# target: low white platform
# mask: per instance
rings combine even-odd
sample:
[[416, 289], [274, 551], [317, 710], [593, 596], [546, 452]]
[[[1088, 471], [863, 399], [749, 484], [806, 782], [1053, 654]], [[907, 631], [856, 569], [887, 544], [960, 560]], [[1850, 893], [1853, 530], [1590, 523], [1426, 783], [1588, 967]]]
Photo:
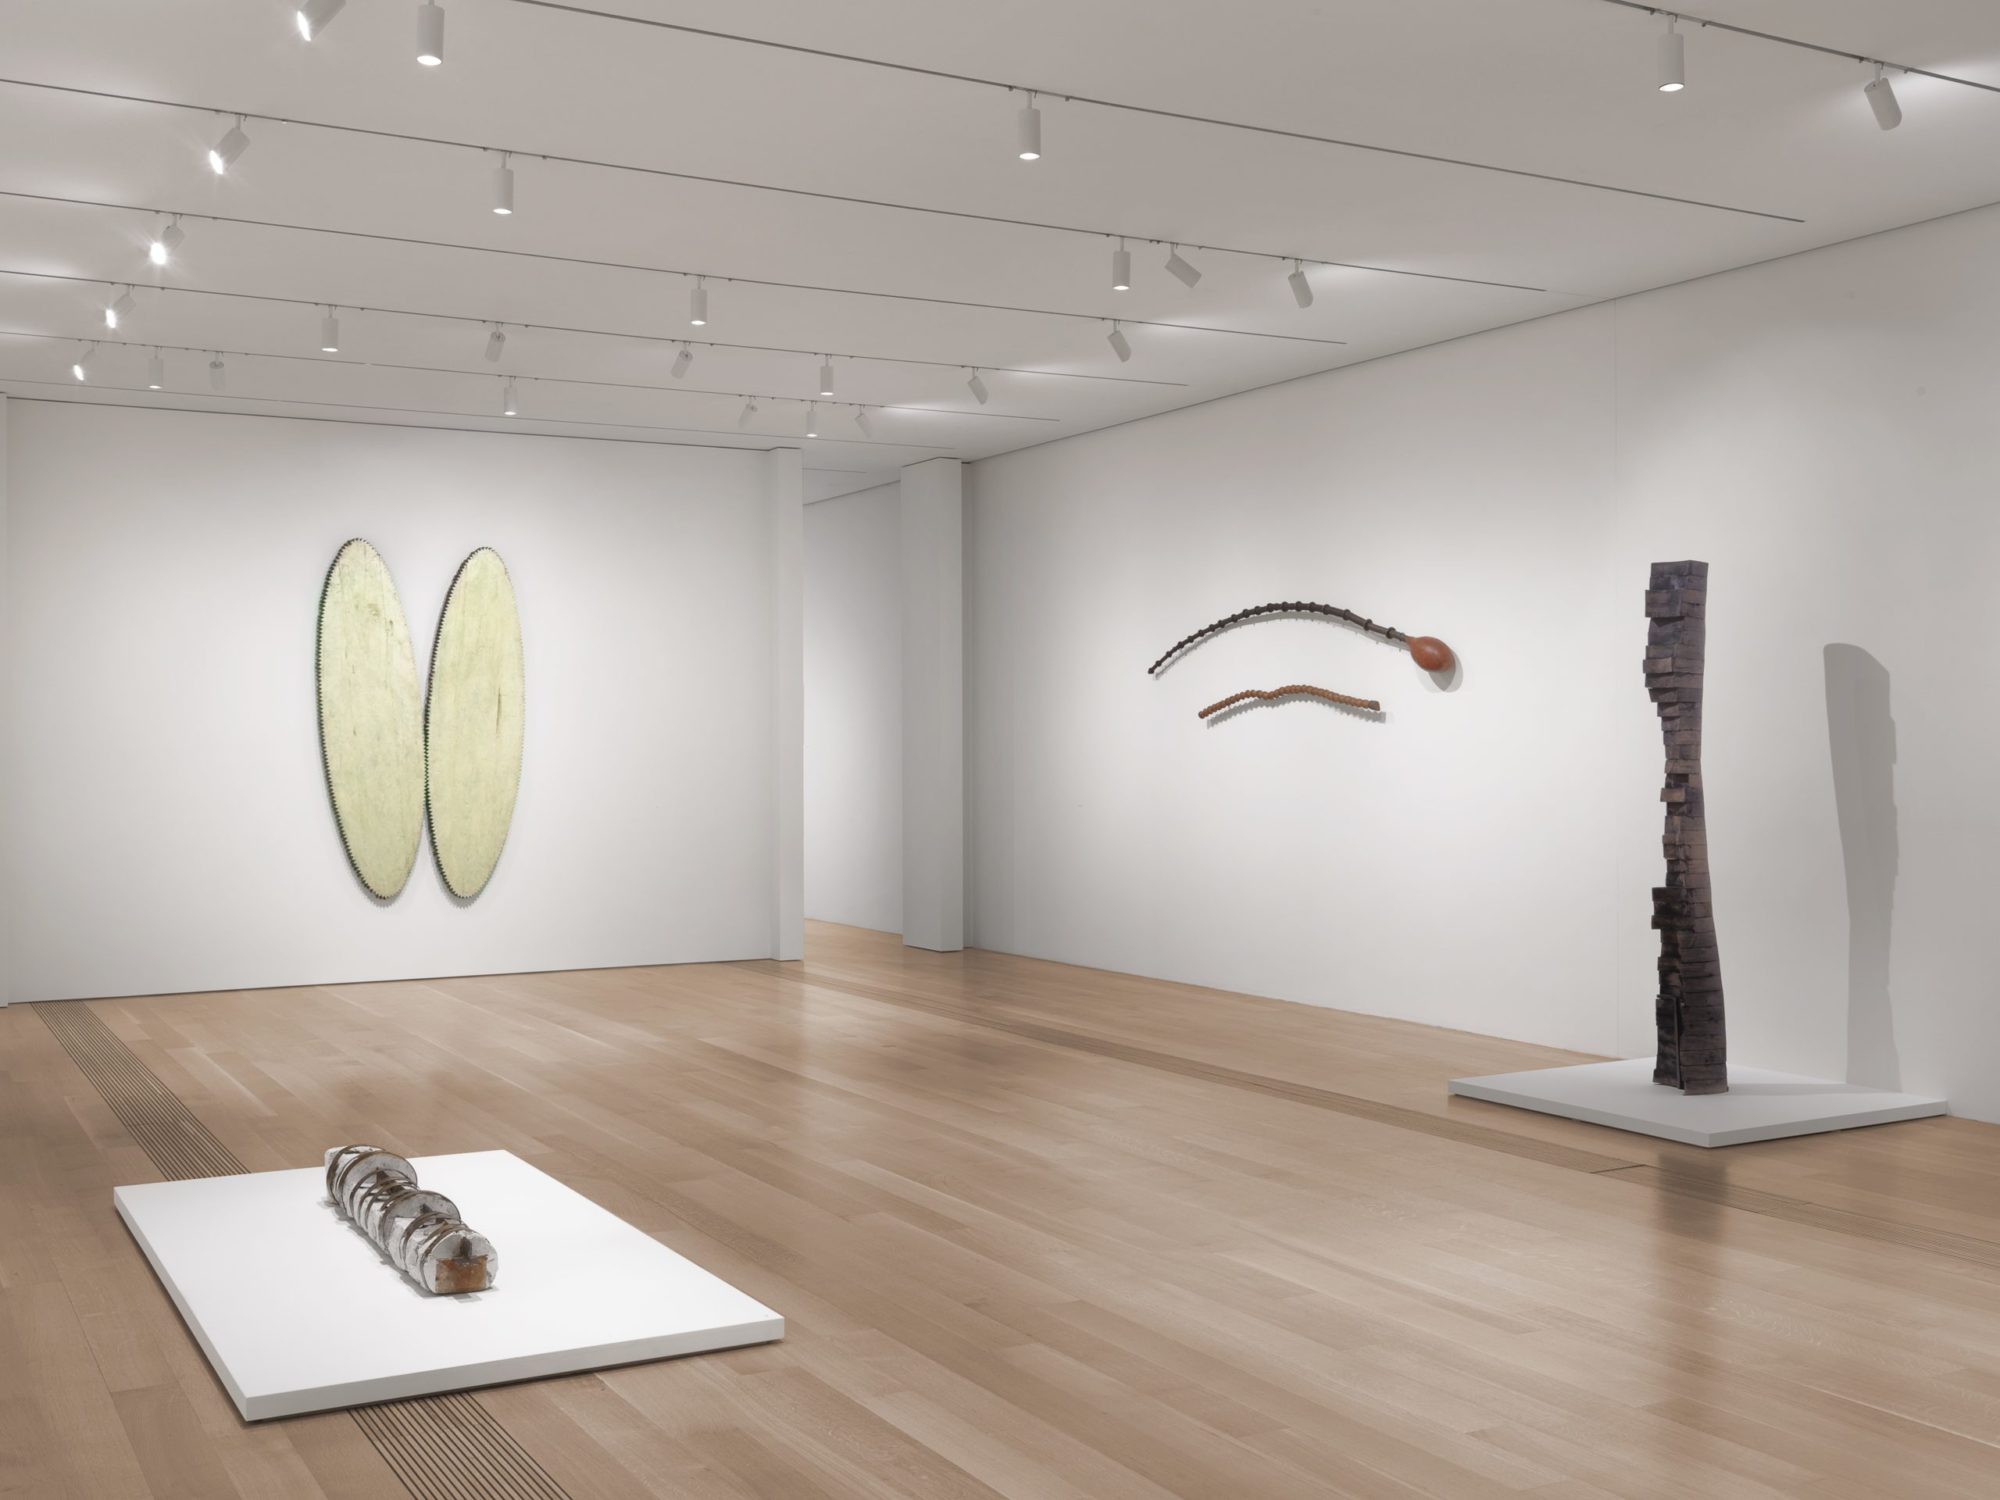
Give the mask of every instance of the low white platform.
[[493, 1291], [454, 1297], [432, 1296], [412, 1286], [327, 1200], [321, 1168], [117, 1187], [115, 1205], [245, 1420], [284, 1416], [758, 1343], [781, 1338], [784, 1320], [775, 1313], [508, 1151], [415, 1158], [421, 1184], [445, 1193], [497, 1249], [501, 1269]]
[[1731, 1064], [1729, 1093], [1691, 1097], [1651, 1081], [1654, 1061], [1649, 1057], [1451, 1080], [1450, 1093], [1706, 1147], [1733, 1145], [1941, 1115], [1948, 1111], [1944, 1099], [1881, 1090]]

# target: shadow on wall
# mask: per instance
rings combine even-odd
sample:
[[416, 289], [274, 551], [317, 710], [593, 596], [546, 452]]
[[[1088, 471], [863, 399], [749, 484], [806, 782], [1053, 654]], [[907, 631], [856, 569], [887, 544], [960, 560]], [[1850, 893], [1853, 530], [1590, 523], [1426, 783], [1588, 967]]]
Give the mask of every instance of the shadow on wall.
[[1849, 923], [1848, 958], [1848, 1081], [1895, 1090], [1902, 1087], [1890, 984], [1890, 953], [1899, 851], [1894, 786], [1896, 735], [1891, 713], [1890, 674], [1868, 651], [1850, 644], [1830, 644], [1823, 648], [1829, 739], [1838, 824], [1843, 852]]

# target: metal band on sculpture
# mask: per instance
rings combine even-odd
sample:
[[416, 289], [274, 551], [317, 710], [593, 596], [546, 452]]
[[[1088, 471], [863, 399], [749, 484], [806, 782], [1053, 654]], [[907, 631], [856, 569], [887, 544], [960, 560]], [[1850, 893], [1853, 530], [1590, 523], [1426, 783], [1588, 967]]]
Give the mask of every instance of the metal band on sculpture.
[[1359, 698], [1304, 684], [1292, 684], [1269, 690], [1244, 690], [1218, 701], [1199, 711], [1198, 717], [1204, 719], [1246, 701], [1257, 700], [1274, 700], [1289, 696], [1308, 696], [1334, 704], [1373, 713], [1381, 713], [1379, 701]]
[[327, 1193], [339, 1212], [354, 1223], [402, 1273], [426, 1291], [446, 1295], [488, 1290], [497, 1282], [498, 1256], [490, 1240], [465, 1226], [454, 1203], [443, 1194], [417, 1186], [415, 1169], [408, 1160], [373, 1145], [357, 1144], [329, 1150], [324, 1157]]
[[1265, 604], [1245, 609], [1212, 623], [1178, 641], [1147, 668], [1149, 674], [1155, 674], [1168, 662], [1190, 647], [1236, 624], [1259, 618], [1304, 614], [1338, 619], [1387, 640], [1406, 644], [1418, 665], [1428, 671], [1448, 671], [1454, 659], [1450, 648], [1433, 636], [1412, 636], [1341, 607], [1305, 601], [1293, 601]]

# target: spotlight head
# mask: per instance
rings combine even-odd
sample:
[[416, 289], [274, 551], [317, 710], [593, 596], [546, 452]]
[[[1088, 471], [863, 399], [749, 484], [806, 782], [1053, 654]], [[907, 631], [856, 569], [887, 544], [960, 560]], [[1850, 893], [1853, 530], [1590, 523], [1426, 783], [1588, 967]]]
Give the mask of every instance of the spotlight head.
[[1122, 242], [1113, 250], [1111, 285], [1113, 290], [1121, 292], [1128, 291], [1132, 285], [1131, 266], [1131, 255], [1129, 250]]
[[502, 216], [511, 216], [514, 212], [514, 171], [503, 156], [502, 162], [494, 171], [492, 213]]
[[306, 0], [298, 6], [295, 15], [297, 28], [302, 39], [309, 42], [314, 40], [343, 8], [346, 0]]
[[321, 353], [338, 353], [340, 345], [339, 322], [337, 315], [329, 312], [323, 316], [321, 330]]
[[738, 429], [747, 428], [757, 415], [759, 409], [754, 398], [746, 401], [737, 421]]
[[1295, 262], [1293, 270], [1288, 274], [1287, 281], [1298, 307], [1304, 309], [1313, 306], [1314, 296], [1312, 287], [1300, 263]]
[[171, 220], [156, 233], [149, 244], [148, 252], [150, 261], [157, 266], [165, 266], [185, 238], [185, 233], [177, 222]]
[[990, 392], [979, 371], [975, 368], [967, 382], [967, 388], [980, 406], [987, 404], [990, 398]]
[[691, 349], [687, 344], [683, 342], [674, 360], [670, 372], [673, 378], [678, 379], [684, 377], [691, 365], [693, 357]]
[[806, 424], [805, 436], [810, 439], [819, 437], [818, 428], [816, 406], [809, 403]]
[[129, 319], [135, 308], [135, 303], [131, 292], [128, 287], [104, 309], [104, 321], [107, 328], [116, 329]]
[[212, 390], [218, 392], [225, 391], [227, 382], [225, 364], [219, 352], [211, 360], [208, 367], [209, 373], [209, 382]]
[[1176, 246], [1172, 246], [1164, 268], [1185, 286], [1192, 290], [1202, 278], [1202, 272], [1183, 257]]
[[249, 147], [250, 142], [239, 119], [208, 152], [208, 162], [213, 172], [218, 175], [224, 175]]
[[444, 30], [445, 14], [441, 5], [426, 0], [418, 8], [417, 20], [418, 24], [417, 60], [422, 66], [433, 67], [441, 65], [444, 59]]
[[699, 327], [706, 326], [708, 322], [708, 298], [705, 286], [701, 279], [697, 278], [694, 282], [690, 292], [689, 322], [691, 326]]
[[74, 380], [80, 383], [87, 382], [89, 373], [89, 361], [95, 349], [94, 345], [80, 353], [72, 365], [72, 373]]
[[518, 403], [515, 383], [510, 379], [504, 384], [502, 406], [504, 415], [508, 417], [518, 416]]
[[865, 407], [857, 407], [854, 413], [854, 425], [864, 438], [872, 436], [872, 422]]
[[829, 398], [835, 394], [833, 368], [830, 361], [823, 359], [819, 373], [819, 395]]
[[147, 387], [151, 390], [161, 390], [164, 384], [164, 361], [162, 353], [156, 349], [149, 358], [147, 369]]
[[1017, 158], [1023, 161], [1035, 161], [1040, 159], [1042, 154], [1041, 137], [1041, 115], [1030, 94], [1028, 101], [1017, 113]]
[[504, 353], [506, 338], [505, 332], [496, 324], [490, 329], [483, 356], [487, 362], [498, 362]]
[[1657, 87], [1660, 92], [1673, 93], [1681, 91], [1685, 85], [1685, 57], [1684, 36], [1675, 29], [1674, 20], [1670, 16], [1667, 29], [1657, 40]]
[[1121, 363], [1128, 362], [1132, 356], [1131, 345], [1117, 322], [1113, 322], [1110, 332], [1107, 336], [1107, 342]]
[[1882, 67], [1878, 63], [1875, 76], [1864, 88], [1864, 93], [1871, 107], [1878, 127], [1884, 131], [1894, 130], [1902, 122], [1903, 114], [1893, 88]]

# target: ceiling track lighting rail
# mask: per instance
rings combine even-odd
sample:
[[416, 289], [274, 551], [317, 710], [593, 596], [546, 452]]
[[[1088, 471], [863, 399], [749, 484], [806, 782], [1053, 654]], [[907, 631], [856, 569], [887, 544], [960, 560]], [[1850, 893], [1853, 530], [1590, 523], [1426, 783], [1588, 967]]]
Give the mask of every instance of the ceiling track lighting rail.
[[1036, 85], [896, 62], [637, 15], [599, 10], [558, 0], [510, 0], [514, 4], [591, 19], [622, 23], [710, 39], [1014, 93], [1030, 93], [1072, 104], [1308, 143], [1361, 151], [1739, 215], [1792, 222], [1805, 222], [1787, 215], [1591, 180], [1284, 128], [1053, 90]]
[[[993, 420], [1059, 423], [1059, 418], [1038, 415], [995, 413], [895, 402], [831, 401], [821, 398], [709, 388], [513, 372], [496, 377], [547, 384], [708, 396], [759, 403], [802, 403], [810, 401], [843, 408]], [[363, 368], [490, 379], [496, 376], [491, 372], [370, 359], [329, 360], [313, 355], [238, 349], [217, 350], [209, 346], [186, 346], [120, 339], [90, 340], [89, 348], [129, 348], [211, 355], [218, 365], [223, 358], [262, 359], [319, 365], [337, 364]], [[0, 328], [0, 337], [77, 343], [73, 336], [28, 330]]]
[[[232, 402], [279, 406], [297, 406], [346, 411], [389, 412], [407, 416], [434, 416], [465, 420], [491, 419], [489, 413], [336, 401], [229, 394], [223, 398]], [[737, 429], [606, 421], [564, 416], [545, 416], [526, 419], [561, 427], [592, 427], [632, 431], [726, 436], [737, 436]], [[843, 438], [824, 439], [854, 446], [874, 446], [911, 451], [951, 453], [957, 449], [930, 444]], [[15, 377], [0, 376], [0, 384], [23, 386], [67, 388], [67, 383]], [[148, 387], [90, 382], [95, 388], [107, 391], [151, 394]], [[165, 394], [188, 399], [208, 399], [205, 392], [176, 391]], [[77, 375], [75, 381], [85, 381], [87, 376]]]
[[[1093, 323], [1103, 322], [1103, 315], [892, 292], [738, 277], [726, 278], [668, 268], [524, 250], [232, 216], [182, 211], [179, 216], [201, 221], [473, 253], [506, 256], [610, 270], [685, 277], [702, 274], [708, 279], [776, 289], [938, 305]], [[1344, 347], [1347, 340], [1127, 317], [1124, 322], [1190, 332]], [[154, 215], [166, 211], [130, 204], [0, 189], [0, 197]], [[986, 366], [1039, 377], [1180, 386], [1186, 383], [1081, 372]], [[903, 364], [961, 366], [965, 362], [848, 354], [841, 357]], [[767, 346], [714, 344], [711, 346], [764, 350]], [[654, 338], [643, 334], [606, 333], [611, 337]], [[806, 350], [773, 349], [768, 352], [812, 353]], [[558, 328], [557, 332], [606, 332]]]
[[[1866, 67], [1884, 69], [1990, 93], [2000, 94], [2000, 86], [1957, 75], [1909, 65], [1842, 48], [1706, 17], [1637, 0], [1596, 0], [1601, 3], [1667, 20], [1841, 59]], [[517, 3], [534, 3], [534, 0], [517, 0]]]
[[[225, 115], [239, 122], [231, 134], [242, 138], [237, 154], [249, 144], [240, 127], [244, 120], [383, 139], [510, 158], [517, 156], [552, 164], [583, 167], [879, 209], [1074, 236], [1122, 240], [1139, 244], [1282, 262], [1300, 261], [1362, 272], [1565, 297], [1581, 295], [1550, 288], [1502, 280], [1198, 242], [946, 208], [574, 156], [539, 154], [460, 140], [284, 116], [232, 112], [155, 97], [0, 76], [0, 85], [192, 112]], [[1804, 222], [1791, 216], [1763, 213], [1762, 217]], [[511, 212], [512, 172], [505, 178]]]

